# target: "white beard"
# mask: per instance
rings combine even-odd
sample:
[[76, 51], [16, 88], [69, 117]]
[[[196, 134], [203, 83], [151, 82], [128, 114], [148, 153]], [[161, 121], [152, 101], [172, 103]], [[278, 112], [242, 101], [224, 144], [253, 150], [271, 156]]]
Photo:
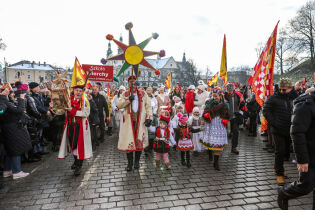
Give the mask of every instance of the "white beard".
[[200, 118], [200, 116], [197, 117], [193, 115], [193, 119], [195, 120], [199, 120]]

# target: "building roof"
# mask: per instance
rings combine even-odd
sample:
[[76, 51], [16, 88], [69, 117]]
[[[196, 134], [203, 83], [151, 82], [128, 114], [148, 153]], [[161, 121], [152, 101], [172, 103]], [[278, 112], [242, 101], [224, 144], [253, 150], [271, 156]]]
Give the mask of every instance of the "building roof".
[[[168, 60], [173, 59], [173, 57], [167, 57], [169, 58], [153, 59], [147, 59], [146, 57], [146, 59], [153, 67], [157, 69], [161, 69], [165, 67], [165, 65], [170, 61]], [[144, 68], [146, 67], [143, 67], [141, 64], [140, 68]]]
[[54, 71], [55, 69], [55, 68], [48, 64], [44, 63], [43, 64], [27, 61], [20, 61], [20, 62], [10, 65], [6, 68], [10, 69], [14, 69], [29, 70], [35, 70], [50, 71]]

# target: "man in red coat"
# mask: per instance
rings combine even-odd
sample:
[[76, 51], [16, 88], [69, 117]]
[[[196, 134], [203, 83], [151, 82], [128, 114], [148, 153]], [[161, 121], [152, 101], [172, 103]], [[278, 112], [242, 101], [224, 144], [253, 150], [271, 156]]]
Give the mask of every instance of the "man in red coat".
[[80, 175], [81, 168], [83, 163], [83, 160], [92, 158], [93, 154], [92, 152], [91, 135], [88, 117], [90, 113], [90, 106], [87, 98], [83, 96], [84, 90], [84, 85], [79, 85], [72, 87], [75, 93], [71, 97], [71, 107], [66, 109], [66, 117], [64, 129], [58, 157], [60, 159], [64, 159], [67, 155], [68, 152], [72, 152], [75, 160], [71, 168], [74, 172], [75, 177], [76, 176]]

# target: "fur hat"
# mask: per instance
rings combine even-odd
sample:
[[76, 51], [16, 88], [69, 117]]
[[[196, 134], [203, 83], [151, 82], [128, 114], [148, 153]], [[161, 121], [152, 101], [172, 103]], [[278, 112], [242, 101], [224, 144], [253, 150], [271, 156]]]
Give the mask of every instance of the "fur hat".
[[291, 79], [287, 78], [281, 78], [279, 83], [279, 87], [292, 87], [292, 83]]
[[198, 84], [197, 89], [199, 89], [203, 91], [205, 90], [205, 86], [203, 85], [199, 85]]
[[190, 85], [188, 88], [188, 90], [195, 90], [195, 86], [194, 85]]
[[120, 86], [119, 89], [120, 90], [124, 90], [125, 92], [126, 88], [124, 86]]

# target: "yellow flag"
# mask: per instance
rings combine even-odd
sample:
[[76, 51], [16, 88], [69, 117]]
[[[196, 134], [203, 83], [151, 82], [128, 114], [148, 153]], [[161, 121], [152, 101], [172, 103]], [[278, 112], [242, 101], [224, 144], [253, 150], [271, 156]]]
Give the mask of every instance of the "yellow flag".
[[[71, 84], [70, 88], [71, 87], [78, 85], [84, 85], [86, 80], [87, 76], [86, 72], [82, 69], [80, 64], [77, 58], [75, 58], [75, 62], [74, 64], [72, 77]], [[91, 87], [91, 83], [88, 81], [87, 80], [86, 88], [90, 88]], [[72, 91], [73, 89], [71, 88], [70, 90]]]
[[220, 73], [220, 77], [223, 81], [223, 88], [227, 83], [227, 62], [226, 45], [226, 37], [224, 34], [224, 38], [222, 52], [221, 62]]
[[169, 90], [171, 87], [171, 73], [170, 71], [166, 79], [165, 84]]
[[218, 72], [207, 82], [208, 86], [211, 86], [212, 84], [216, 84], [218, 80], [219, 74], [219, 72]]

